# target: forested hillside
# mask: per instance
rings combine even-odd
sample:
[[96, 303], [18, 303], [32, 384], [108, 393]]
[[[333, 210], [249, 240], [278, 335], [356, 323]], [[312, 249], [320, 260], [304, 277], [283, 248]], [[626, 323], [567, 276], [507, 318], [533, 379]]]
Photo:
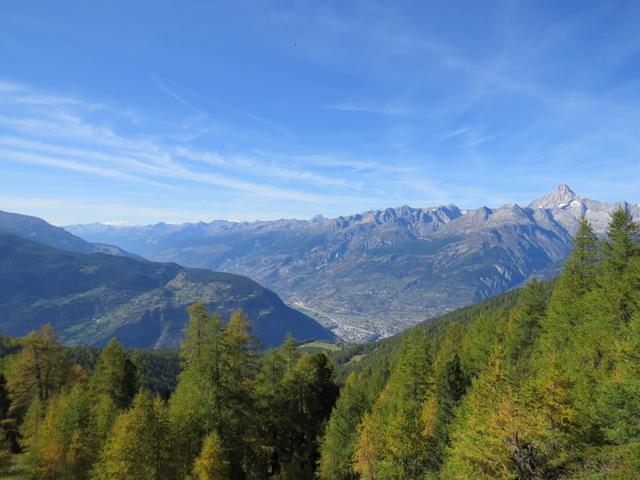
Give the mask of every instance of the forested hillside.
[[[547, 285], [534, 281], [519, 293], [514, 309], [506, 302], [467, 321], [449, 323], [443, 335], [429, 335], [417, 328], [408, 333], [397, 350], [391, 342], [385, 349], [368, 354], [379, 358], [349, 375], [321, 442], [320, 478], [330, 479], [406, 479], [425, 478], [460, 479], [486, 478], [499, 479], [571, 478], [576, 479], [628, 479], [640, 477], [640, 250], [637, 227], [623, 210], [613, 213], [606, 241], [600, 244], [586, 220], [581, 223], [573, 252], [549, 296]], [[386, 364], [390, 371], [386, 383], [380, 381]]]
[[254, 333], [265, 347], [280, 345], [289, 333], [299, 340], [317, 339], [334, 340], [334, 335], [311, 318], [288, 306], [273, 292], [242, 276], [207, 270], [187, 269], [176, 264], [155, 262], [101, 253], [83, 253], [64, 250], [0, 231], [0, 313], [0, 332], [18, 337], [49, 322], [65, 344], [103, 346], [114, 336], [126, 347], [147, 348], [176, 348], [182, 339], [187, 321], [187, 307], [197, 301], [204, 301], [208, 308], [226, 316], [236, 309], [241, 308], [252, 322]]
[[150, 392], [149, 381], [141, 381], [141, 361], [113, 340], [94, 361], [88, 352], [71, 354], [62, 348], [48, 326], [16, 342], [3, 342], [2, 381], [0, 408], [4, 430], [1, 461], [12, 466], [14, 478], [54, 479], [364, 479], [631, 479], [640, 477], [640, 231], [627, 212], [613, 212], [605, 241], [598, 240], [586, 219], [581, 222], [573, 252], [556, 282], [532, 282], [524, 289], [450, 315], [369, 347], [353, 347], [330, 355], [303, 353], [291, 339], [278, 349], [259, 354], [245, 316], [236, 311], [226, 323], [197, 304], [191, 307], [189, 328], [180, 350], [181, 374], [168, 401]]

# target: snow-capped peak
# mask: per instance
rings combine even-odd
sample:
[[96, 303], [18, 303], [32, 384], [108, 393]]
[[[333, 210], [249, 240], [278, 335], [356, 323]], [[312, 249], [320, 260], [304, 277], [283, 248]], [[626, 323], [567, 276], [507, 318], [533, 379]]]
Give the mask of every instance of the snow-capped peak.
[[529, 208], [562, 208], [567, 206], [579, 198], [571, 189], [568, 185], [562, 183], [553, 191], [535, 200], [529, 204]]

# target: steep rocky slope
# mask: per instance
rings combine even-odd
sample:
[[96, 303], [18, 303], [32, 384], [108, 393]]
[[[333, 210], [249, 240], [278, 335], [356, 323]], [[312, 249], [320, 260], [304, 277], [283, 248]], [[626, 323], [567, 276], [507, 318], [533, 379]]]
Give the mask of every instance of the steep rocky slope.
[[288, 302], [306, 308], [341, 336], [355, 341], [390, 335], [418, 322], [511, 289], [535, 275], [546, 277], [557, 272], [568, 252], [580, 216], [585, 215], [600, 233], [604, 232], [611, 211], [621, 206], [640, 219], [640, 206], [624, 203], [608, 204], [579, 197], [567, 185], [560, 185], [557, 189], [526, 206], [507, 205], [494, 209], [485, 207], [464, 212], [452, 205], [433, 208], [400, 207], [329, 219], [320, 217], [309, 221], [293, 220], [236, 223], [223, 221], [178, 225], [160, 224], [148, 226], [118, 227], [99, 224], [71, 226], [68, 230], [88, 240], [111, 243], [151, 259], [176, 262], [184, 265], [232, 272], [248, 276], [275, 290]]

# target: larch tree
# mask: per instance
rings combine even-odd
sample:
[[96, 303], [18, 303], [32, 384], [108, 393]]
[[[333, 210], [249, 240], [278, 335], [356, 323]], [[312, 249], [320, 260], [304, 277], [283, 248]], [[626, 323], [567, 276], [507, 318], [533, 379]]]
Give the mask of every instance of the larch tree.
[[355, 480], [359, 478], [353, 468], [353, 458], [358, 440], [358, 427], [365, 413], [370, 407], [366, 383], [359, 374], [353, 373], [347, 377], [345, 384], [340, 391], [340, 395], [332, 412], [320, 444], [320, 459], [318, 463], [318, 476], [324, 480]]
[[225, 325], [218, 316], [206, 313], [201, 305], [190, 310], [192, 316], [188, 329], [188, 333], [181, 348], [184, 365], [176, 390], [170, 399], [169, 410], [175, 436], [180, 440], [178, 445], [181, 473], [186, 475], [191, 471], [194, 459], [201, 451], [204, 438], [215, 430], [228, 454], [230, 478], [242, 478], [256, 462], [252, 460], [255, 455], [255, 380], [257, 369], [255, 338], [250, 334], [250, 325], [246, 316], [236, 310]]
[[388, 382], [372, 409], [371, 415], [365, 416], [361, 430], [359, 442], [356, 450], [354, 467], [363, 480], [372, 479], [419, 478], [426, 471], [431, 460], [430, 453], [424, 434], [425, 428], [421, 413], [431, 382], [432, 357], [431, 346], [424, 334], [417, 329], [413, 329], [408, 334], [402, 344], [400, 356], [395, 364]]
[[191, 473], [193, 461], [200, 451], [204, 437], [210, 432], [214, 430], [215, 424], [219, 423], [218, 408], [215, 389], [219, 384], [221, 364], [222, 341], [224, 324], [218, 316], [208, 314], [202, 304], [195, 304], [189, 311], [191, 317], [187, 330], [187, 334], [181, 345], [181, 356], [183, 360], [183, 369], [178, 378], [178, 384], [169, 402], [169, 411], [174, 435], [178, 440], [177, 449], [181, 475], [186, 476]]
[[506, 356], [513, 365], [517, 364], [520, 370], [526, 370], [528, 357], [540, 332], [547, 305], [547, 295], [541, 282], [534, 278], [522, 291], [516, 307], [510, 315], [505, 329], [503, 342]]
[[528, 408], [524, 400], [518, 397], [509, 377], [505, 364], [505, 353], [499, 342], [495, 348], [488, 368], [477, 378], [463, 401], [452, 429], [451, 438], [452, 443], [446, 454], [443, 469], [443, 477], [449, 479], [467, 479], [472, 478], [495, 479], [533, 479], [538, 472], [537, 449], [532, 440], [534, 428], [528, 421]]
[[194, 462], [194, 466], [193, 477], [197, 480], [227, 480], [229, 477], [229, 463], [217, 432], [212, 432], [205, 438], [201, 452]]
[[8, 414], [11, 404], [8, 391], [6, 389], [6, 380], [3, 374], [0, 372], [0, 472], [9, 465], [13, 451], [17, 447], [16, 419]]
[[442, 465], [444, 453], [450, 444], [449, 431], [457, 408], [470, 385], [470, 379], [462, 369], [459, 356], [456, 352], [437, 374], [433, 385], [423, 406], [422, 417], [424, 424], [424, 435], [429, 447], [429, 461], [427, 466], [430, 471], [437, 471]]
[[91, 378], [90, 384], [90, 388], [95, 398], [102, 396], [108, 396], [119, 409], [124, 409], [128, 407], [136, 394], [138, 390], [138, 385], [135, 366], [129, 358], [127, 352], [114, 337], [101, 352], [94, 372]]
[[607, 239], [604, 243], [603, 248], [604, 258], [602, 263], [603, 273], [601, 283], [605, 305], [610, 307], [615, 318], [627, 323], [635, 311], [640, 308], [640, 295], [638, 291], [640, 287], [640, 280], [637, 269], [640, 255], [640, 245], [638, 241], [640, 230], [629, 213], [623, 209], [619, 209], [611, 214], [610, 224], [607, 233]]
[[99, 440], [95, 437], [92, 422], [92, 407], [90, 398], [86, 393], [86, 386], [82, 384], [76, 384], [68, 390], [63, 391], [47, 403], [46, 410], [35, 435], [24, 439], [27, 448], [26, 459], [35, 478], [45, 480], [53, 479], [70, 480], [87, 479], [99, 448]]
[[98, 461], [94, 468], [92, 478], [96, 480], [120, 480], [126, 478], [141, 480], [172, 480], [176, 478], [176, 473], [173, 469], [172, 455], [176, 453], [172, 450], [170, 430], [166, 408], [159, 398], [154, 398], [148, 393], [142, 391], [136, 396], [130, 409], [122, 413], [116, 420]]
[[20, 340], [22, 348], [18, 353], [9, 357], [5, 370], [7, 381], [6, 387], [11, 399], [11, 411], [18, 415], [23, 414], [35, 398], [44, 404], [61, 389], [66, 383], [72, 380], [77, 371], [73, 369], [69, 358], [57, 338], [53, 329], [50, 325], [45, 325], [40, 330], [31, 332]]
[[568, 333], [572, 331], [576, 324], [583, 320], [586, 306], [584, 300], [585, 295], [593, 290], [596, 285], [595, 280], [597, 269], [599, 242], [591, 226], [586, 218], [582, 217], [573, 244], [573, 249], [553, 290], [545, 317], [541, 319], [542, 335], [541, 347], [546, 349], [541, 355], [566, 348], [570, 337]]
[[283, 387], [285, 379], [288, 377], [288, 373], [295, 365], [300, 356], [294, 339], [289, 335], [284, 343], [278, 348], [271, 349], [264, 354], [261, 359], [259, 370], [256, 376], [256, 407], [259, 414], [259, 427], [261, 431], [261, 450], [267, 452], [266, 469], [269, 474], [274, 474], [280, 471], [282, 461], [291, 455], [291, 447], [295, 433], [293, 421], [287, 409], [288, 403]]
[[324, 353], [313, 354], [303, 353], [299, 358], [294, 367], [286, 372], [278, 389], [275, 402], [286, 414], [287, 419], [286, 423], [277, 427], [279, 440], [276, 446], [280, 467], [283, 474], [293, 478], [313, 478], [318, 457], [317, 444], [325, 422], [329, 416], [337, 398], [338, 389], [333, 379], [334, 374], [332, 366]]
[[198, 360], [201, 357], [203, 346], [210, 332], [211, 322], [212, 318], [206, 309], [205, 303], [198, 302], [189, 307], [188, 312], [190, 320], [187, 326], [185, 336], [181, 344], [181, 357], [185, 364], [188, 364]]

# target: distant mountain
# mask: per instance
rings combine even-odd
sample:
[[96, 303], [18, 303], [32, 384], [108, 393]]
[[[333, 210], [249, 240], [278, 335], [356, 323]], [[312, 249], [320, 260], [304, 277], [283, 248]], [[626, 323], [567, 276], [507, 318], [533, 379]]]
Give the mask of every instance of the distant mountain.
[[[266, 347], [280, 344], [289, 331], [298, 339], [334, 339], [333, 334], [304, 314], [285, 305], [275, 293], [246, 278], [232, 274], [185, 268], [172, 263], [159, 263], [100, 253], [80, 253], [56, 248], [11, 234], [0, 232], [0, 332], [11, 335], [21, 335], [46, 323], [51, 323], [67, 344], [102, 345], [111, 337], [116, 337], [127, 347], [175, 347], [180, 343], [187, 320], [187, 307], [197, 301], [204, 301], [209, 309], [227, 317], [233, 309], [240, 308], [248, 315], [256, 335]], [[55, 242], [76, 248], [81, 245], [72, 238], [61, 236], [47, 239], [50, 243]]]
[[579, 197], [565, 184], [525, 207], [507, 205], [494, 209], [485, 207], [464, 212], [454, 205], [431, 208], [391, 208], [331, 219], [261, 221], [240, 223], [221, 221], [175, 225], [170, 224], [124, 227], [96, 224], [69, 226], [69, 231], [90, 241], [111, 243], [151, 259], [176, 262], [184, 265], [232, 272], [248, 276], [275, 290], [288, 302], [307, 309], [343, 338], [360, 341], [393, 334], [413, 324], [514, 288], [533, 276], [549, 277], [558, 271], [571, 248], [572, 238], [581, 215], [585, 215], [600, 233], [605, 231], [610, 212], [621, 207], [640, 219], [640, 206], [624, 203], [608, 204]]
[[571, 233], [575, 233], [580, 218], [584, 215], [598, 233], [602, 234], [606, 231], [611, 213], [615, 210], [622, 208], [629, 212], [636, 219], [640, 219], [640, 205], [627, 203], [623, 201], [610, 204], [589, 199], [577, 195], [565, 184], [561, 184], [556, 190], [530, 203], [528, 207], [532, 209], [546, 209], [550, 211], [554, 219]]
[[96, 243], [91, 243], [77, 236], [62, 228], [54, 226], [42, 219], [36, 217], [19, 214], [0, 211], [0, 233], [4, 233], [13, 234], [30, 240], [37, 241], [56, 248], [73, 252], [86, 253], [94, 253], [99, 252], [114, 255], [142, 258], [138, 256], [125, 251], [118, 247], [111, 245]]

